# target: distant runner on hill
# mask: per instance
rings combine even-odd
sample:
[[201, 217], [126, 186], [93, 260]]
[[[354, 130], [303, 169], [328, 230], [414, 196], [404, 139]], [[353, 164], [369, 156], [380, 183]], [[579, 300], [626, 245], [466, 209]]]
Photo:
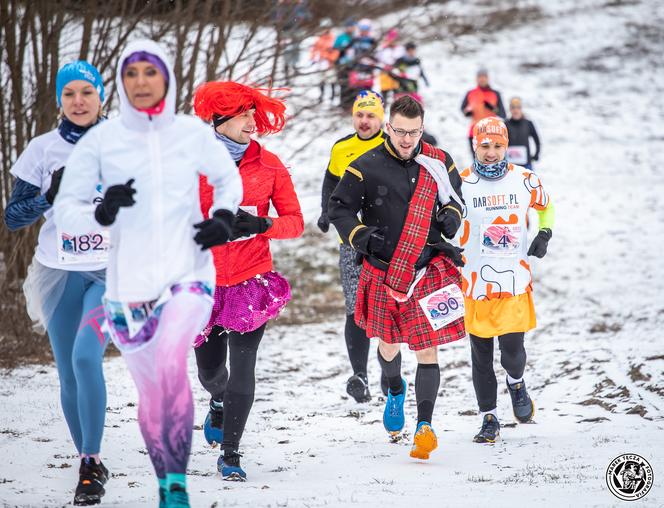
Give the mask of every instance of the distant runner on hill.
[[[539, 158], [541, 147], [540, 139], [532, 121], [525, 117], [522, 110], [522, 102], [519, 97], [515, 97], [510, 100], [510, 109], [511, 117], [505, 122], [508, 130], [509, 138], [509, 146], [507, 150], [507, 157], [508, 161], [525, 167], [532, 170], [532, 161], [537, 161]], [[531, 154], [530, 138], [532, 138], [535, 144], [535, 153]]]
[[471, 122], [468, 135], [470, 149], [474, 158], [475, 153], [472, 142], [474, 125], [481, 119], [492, 116], [497, 116], [504, 119], [506, 116], [500, 93], [492, 88], [489, 83], [489, 78], [488, 71], [484, 68], [480, 68], [477, 72], [477, 87], [467, 92], [462, 102], [461, 109], [464, 115], [471, 118]]

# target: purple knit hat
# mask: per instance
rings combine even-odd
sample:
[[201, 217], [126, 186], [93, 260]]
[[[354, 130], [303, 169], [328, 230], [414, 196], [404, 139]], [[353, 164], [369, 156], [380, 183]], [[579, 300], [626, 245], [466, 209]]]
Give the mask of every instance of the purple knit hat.
[[151, 53], [144, 51], [138, 51], [129, 55], [122, 64], [121, 75], [123, 75], [128, 65], [137, 62], [147, 62], [153, 64], [161, 73], [164, 77], [166, 85], [168, 88], [169, 80], [169, 72], [164, 62], [157, 56]]

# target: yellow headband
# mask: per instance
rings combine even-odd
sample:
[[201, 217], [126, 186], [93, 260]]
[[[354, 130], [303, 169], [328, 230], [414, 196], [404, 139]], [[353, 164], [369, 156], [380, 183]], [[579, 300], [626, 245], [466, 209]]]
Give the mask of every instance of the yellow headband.
[[353, 105], [352, 112], [353, 116], [358, 111], [364, 111], [372, 113], [382, 121], [384, 118], [384, 109], [382, 97], [378, 94], [372, 91], [365, 90], [359, 93]]

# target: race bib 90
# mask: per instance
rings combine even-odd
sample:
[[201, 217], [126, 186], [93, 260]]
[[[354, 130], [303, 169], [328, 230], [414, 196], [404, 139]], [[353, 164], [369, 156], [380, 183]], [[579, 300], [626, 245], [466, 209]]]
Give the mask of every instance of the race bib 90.
[[480, 232], [480, 252], [482, 256], [505, 257], [511, 257], [516, 256], [521, 245], [521, 237], [522, 231], [520, 225], [502, 224], [482, 224]]
[[58, 253], [58, 259], [59, 263], [64, 265], [83, 264], [105, 262], [108, 260], [108, 253], [110, 242], [110, 236], [107, 230], [103, 230], [87, 234], [79, 235], [71, 235], [59, 229], [57, 231]]
[[454, 321], [464, 316], [465, 311], [463, 295], [458, 285], [454, 284], [449, 285], [440, 289], [421, 299], [418, 302], [421, 307], [434, 331], [441, 329]]

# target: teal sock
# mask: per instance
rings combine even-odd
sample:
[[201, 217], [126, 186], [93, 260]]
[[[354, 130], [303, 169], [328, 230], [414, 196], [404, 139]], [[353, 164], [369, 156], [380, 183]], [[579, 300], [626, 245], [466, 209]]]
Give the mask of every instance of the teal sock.
[[174, 473], [167, 473], [166, 481], [167, 481], [168, 490], [170, 490], [171, 486], [175, 484], [179, 484], [186, 489], [186, 474]]
[[168, 490], [167, 478], [158, 478], [159, 488], [161, 489]]

